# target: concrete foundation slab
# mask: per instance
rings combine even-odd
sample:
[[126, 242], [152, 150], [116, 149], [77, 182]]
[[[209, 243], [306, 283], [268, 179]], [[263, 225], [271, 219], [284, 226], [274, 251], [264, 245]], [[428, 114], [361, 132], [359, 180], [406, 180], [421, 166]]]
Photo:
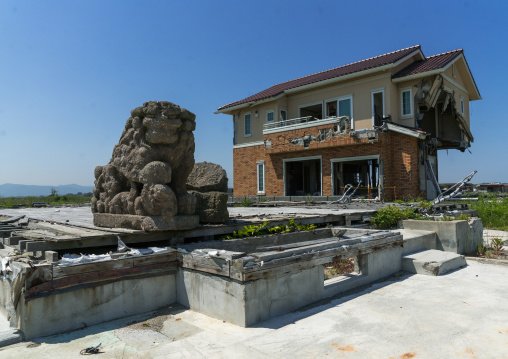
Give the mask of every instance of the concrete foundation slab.
[[464, 256], [449, 252], [445, 252], [437, 250], [427, 250], [405, 255], [402, 259], [402, 269], [412, 273], [436, 276], [444, 274], [465, 266], [466, 266], [466, 261]]

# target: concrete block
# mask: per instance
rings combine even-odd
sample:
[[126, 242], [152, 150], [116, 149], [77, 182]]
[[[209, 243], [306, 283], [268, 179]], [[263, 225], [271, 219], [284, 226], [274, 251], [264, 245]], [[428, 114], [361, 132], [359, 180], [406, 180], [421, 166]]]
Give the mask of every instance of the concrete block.
[[153, 310], [176, 302], [175, 278], [176, 274], [171, 274], [140, 279], [123, 280], [99, 286], [79, 289], [38, 298], [25, 302], [23, 296], [17, 307], [18, 328], [22, 330], [26, 339], [32, 339], [38, 337], [50, 335], [136, 314]]
[[184, 269], [179, 269], [176, 278], [176, 284], [177, 302], [197, 312], [241, 326], [246, 326], [245, 315], [245, 288], [243, 284], [225, 277], [217, 276], [207, 273]]
[[177, 302], [193, 310], [215, 318], [221, 319], [240, 326], [247, 327], [276, 316], [284, 314], [320, 299], [323, 293], [324, 273], [322, 266], [317, 266], [312, 268], [290, 273], [286, 273], [274, 278], [245, 282], [240, 282], [227, 278], [190, 270], [180, 269], [177, 275]]
[[284, 314], [308, 304], [312, 303], [322, 298], [324, 289], [324, 271], [322, 266], [316, 266], [309, 269], [302, 270], [297, 272], [287, 273], [274, 278], [256, 280], [256, 281], [245, 282], [245, 320], [246, 326], [250, 326], [276, 316]]
[[480, 218], [473, 218], [469, 220], [437, 221], [403, 220], [404, 229], [423, 230], [432, 231], [436, 233], [436, 249], [461, 254], [468, 254], [474, 252], [478, 246], [483, 244], [483, 226]]
[[449, 252], [445, 252], [438, 250], [426, 250], [404, 256], [402, 259], [402, 269], [412, 273], [436, 276], [441, 275], [459, 268], [466, 266], [465, 256]]

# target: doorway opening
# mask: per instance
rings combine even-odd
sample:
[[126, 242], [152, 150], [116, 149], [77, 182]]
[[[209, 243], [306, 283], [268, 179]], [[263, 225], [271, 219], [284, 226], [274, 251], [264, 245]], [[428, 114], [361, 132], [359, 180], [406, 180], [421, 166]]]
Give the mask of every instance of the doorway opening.
[[321, 180], [322, 176], [321, 169], [321, 157], [317, 158], [313, 158], [305, 159], [307, 158], [290, 159], [284, 160], [284, 173], [285, 195], [288, 196], [305, 196], [309, 195], [314, 196], [321, 196], [322, 189], [321, 188]]
[[359, 186], [358, 190], [356, 192], [355, 196], [361, 196], [372, 199], [379, 196], [379, 181], [380, 173], [378, 156], [366, 156], [364, 157], [337, 159], [332, 160], [332, 173], [333, 195], [342, 195], [344, 191], [344, 187], [349, 184], [355, 188]]

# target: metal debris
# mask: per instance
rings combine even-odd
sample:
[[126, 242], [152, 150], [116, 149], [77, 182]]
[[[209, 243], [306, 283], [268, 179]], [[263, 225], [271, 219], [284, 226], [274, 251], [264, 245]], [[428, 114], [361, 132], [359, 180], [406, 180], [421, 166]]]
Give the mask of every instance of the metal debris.
[[102, 343], [101, 343], [95, 347], [91, 347], [83, 349], [80, 352], [81, 355], [85, 355], [98, 354], [100, 349], [100, 347]]

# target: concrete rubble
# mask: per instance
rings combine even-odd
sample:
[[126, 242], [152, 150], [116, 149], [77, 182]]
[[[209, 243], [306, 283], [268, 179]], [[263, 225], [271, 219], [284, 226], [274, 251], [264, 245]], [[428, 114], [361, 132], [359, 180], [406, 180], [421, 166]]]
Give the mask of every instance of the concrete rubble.
[[197, 199], [196, 206], [196, 213], [199, 217], [200, 223], [224, 223], [228, 221], [229, 217], [227, 206], [228, 199], [227, 190], [228, 180], [226, 172], [221, 166], [213, 163], [203, 162], [195, 164], [193, 169], [187, 181], [187, 190]]

